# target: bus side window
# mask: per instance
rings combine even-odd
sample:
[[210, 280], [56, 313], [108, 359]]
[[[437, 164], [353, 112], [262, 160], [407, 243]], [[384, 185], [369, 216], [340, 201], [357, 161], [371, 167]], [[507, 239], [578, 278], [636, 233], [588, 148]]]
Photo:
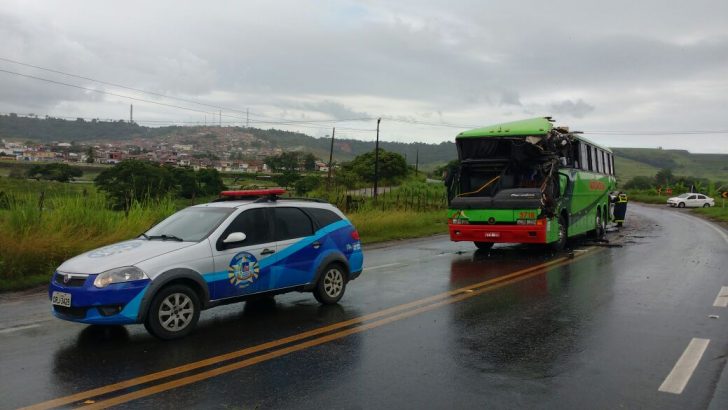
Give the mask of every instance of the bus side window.
[[612, 154], [606, 153], [606, 154], [605, 153], [606, 157], [607, 170], [607, 174], [612, 175], [611, 155]]
[[589, 162], [587, 146], [585, 143], [581, 142], [579, 143], [580, 151], [580, 163], [581, 167], [579, 167], [583, 170], [588, 170], [589, 168]]
[[590, 146], [586, 145], [587, 157], [587, 163], [588, 165], [587, 170], [592, 171], [593, 169], [592, 154], [592, 150]]

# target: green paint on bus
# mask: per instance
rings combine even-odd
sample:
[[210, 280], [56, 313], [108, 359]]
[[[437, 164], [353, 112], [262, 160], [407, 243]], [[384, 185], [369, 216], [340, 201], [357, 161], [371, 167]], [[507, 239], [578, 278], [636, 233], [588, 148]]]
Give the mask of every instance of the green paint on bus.
[[567, 238], [589, 232], [602, 233], [609, 218], [609, 192], [615, 190], [616, 184], [612, 151], [589, 141], [580, 134], [563, 127], [554, 127], [549, 116], [493, 125], [463, 132], [456, 137], [460, 166], [446, 177], [449, 204], [448, 221], [451, 239], [455, 241], [473, 241], [480, 247], [489, 246], [493, 243], [537, 243], [552, 244], [559, 250]]

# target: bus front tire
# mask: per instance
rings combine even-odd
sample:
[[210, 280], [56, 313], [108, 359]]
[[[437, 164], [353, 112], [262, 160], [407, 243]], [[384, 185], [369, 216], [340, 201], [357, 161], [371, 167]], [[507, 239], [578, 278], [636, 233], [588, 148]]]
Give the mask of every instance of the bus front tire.
[[492, 248], [494, 244], [493, 242], [474, 242], [475, 246], [480, 250], [487, 250]]
[[550, 244], [550, 248], [554, 251], [560, 251], [564, 249], [566, 244], [567, 238], [567, 234], [566, 225], [563, 217], [559, 217], [558, 222], [558, 228], [559, 230], [558, 235], [558, 239]]

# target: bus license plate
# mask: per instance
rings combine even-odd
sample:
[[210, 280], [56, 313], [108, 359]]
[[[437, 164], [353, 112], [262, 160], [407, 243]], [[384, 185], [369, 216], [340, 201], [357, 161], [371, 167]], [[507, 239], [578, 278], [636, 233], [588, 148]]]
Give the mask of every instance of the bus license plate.
[[486, 232], [485, 235], [486, 238], [499, 238], [500, 236], [500, 232]]
[[73, 296], [69, 293], [54, 291], [52, 294], [52, 304], [67, 307], [71, 307], [71, 296]]

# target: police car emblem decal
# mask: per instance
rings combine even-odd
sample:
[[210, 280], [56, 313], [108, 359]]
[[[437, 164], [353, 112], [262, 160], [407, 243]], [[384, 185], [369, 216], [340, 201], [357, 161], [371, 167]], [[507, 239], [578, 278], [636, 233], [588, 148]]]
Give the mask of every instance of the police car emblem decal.
[[241, 289], [245, 288], [252, 284], [259, 276], [260, 269], [257, 259], [252, 254], [245, 252], [240, 252], [234, 256], [230, 263], [228, 270], [228, 275], [230, 284]]

